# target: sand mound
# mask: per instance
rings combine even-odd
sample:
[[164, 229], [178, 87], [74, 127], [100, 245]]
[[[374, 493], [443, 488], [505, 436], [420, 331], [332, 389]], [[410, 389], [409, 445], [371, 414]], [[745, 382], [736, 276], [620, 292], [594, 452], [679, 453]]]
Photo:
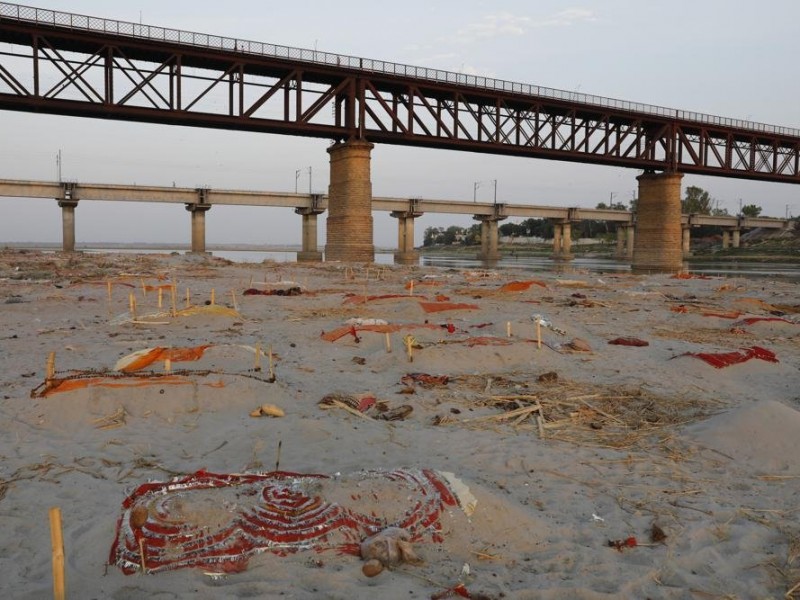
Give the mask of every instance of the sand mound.
[[722, 453], [758, 471], [773, 473], [797, 470], [796, 459], [800, 451], [800, 412], [773, 399], [754, 403], [716, 416], [701, 423], [688, 427], [685, 432], [690, 440]]

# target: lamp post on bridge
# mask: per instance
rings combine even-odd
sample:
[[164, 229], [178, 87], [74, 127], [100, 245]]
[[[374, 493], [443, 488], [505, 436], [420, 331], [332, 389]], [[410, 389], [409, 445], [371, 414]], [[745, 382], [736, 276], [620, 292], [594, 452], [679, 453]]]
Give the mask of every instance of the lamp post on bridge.
[[307, 171], [309, 178], [309, 195], [312, 195], [312, 167], [310, 166], [305, 169], [297, 169], [295, 172], [295, 193], [298, 194], [298, 182], [300, 177], [303, 172]]

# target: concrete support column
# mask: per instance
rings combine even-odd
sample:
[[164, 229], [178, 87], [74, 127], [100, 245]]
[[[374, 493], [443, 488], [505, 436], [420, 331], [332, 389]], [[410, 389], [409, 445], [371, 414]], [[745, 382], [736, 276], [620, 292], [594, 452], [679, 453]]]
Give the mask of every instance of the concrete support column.
[[618, 224], [616, 231], [616, 243], [615, 258], [620, 259], [625, 256], [625, 250], [626, 228]]
[[681, 221], [681, 181], [684, 174], [671, 172], [664, 173], [644, 173], [637, 178], [639, 182], [639, 194], [635, 242], [632, 267], [634, 272], [679, 272], [683, 267]]
[[295, 213], [302, 216], [302, 244], [301, 251], [297, 253], [297, 262], [321, 262], [323, 258], [322, 252], [318, 251], [318, 217], [323, 211], [314, 207], [308, 208], [302, 207], [295, 209]]
[[737, 228], [732, 231], [732, 244], [733, 248], [739, 248], [740, 246], [740, 236], [741, 230]]
[[730, 231], [726, 229], [723, 229], [722, 234], [722, 249], [728, 249], [730, 246]]
[[502, 217], [487, 215], [475, 215], [473, 218], [480, 221], [481, 225], [481, 250], [477, 258], [485, 262], [494, 262], [500, 259], [499, 249], [498, 222], [506, 217]]
[[568, 260], [572, 259], [571, 248], [571, 223], [565, 222], [562, 226], [562, 249], [561, 260]]
[[557, 259], [561, 257], [562, 249], [562, 223], [554, 223], [553, 248], [553, 258]]
[[635, 228], [632, 224], [625, 227], [626, 231], [626, 259], [633, 261], [635, 238]]
[[687, 225], [682, 227], [682, 254], [684, 258], [691, 255], [691, 237], [690, 232], [691, 228]]
[[573, 257], [571, 253], [571, 223], [567, 221], [554, 222], [553, 259], [558, 260], [571, 260]]
[[75, 252], [75, 209], [78, 204], [78, 199], [74, 200], [59, 200], [58, 203], [62, 210], [62, 250], [65, 252]]
[[191, 213], [191, 253], [206, 253], [205, 228], [205, 213], [212, 208], [208, 205], [186, 204], [186, 210]]
[[338, 143], [328, 149], [330, 156], [330, 177], [327, 226], [327, 240], [324, 257], [329, 261], [374, 262], [372, 203], [372, 192], [370, 176], [370, 154], [374, 145], [364, 140], [352, 140], [345, 143]]
[[400, 264], [418, 264], [419, 260], [419, 253], [415, 250], [414, 241], [414, 222], [416, 217], [421, 216], [422, 213], [411, 211], [392, 211], [391, 216], [398, 219], [398, 249], [394, 256], [395, 263]]

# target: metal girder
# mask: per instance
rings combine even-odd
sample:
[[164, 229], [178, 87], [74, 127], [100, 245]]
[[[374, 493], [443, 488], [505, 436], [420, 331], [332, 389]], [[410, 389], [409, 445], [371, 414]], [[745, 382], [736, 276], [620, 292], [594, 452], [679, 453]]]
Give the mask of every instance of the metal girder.
[[656, 170], [800, 183], [800, 133], [745, 128], [738, 121], [729, 126], [684, 119], [682, 111], [620, 109], [619, 102], [593, 103], [522, 92], [522, 83], [500, 90], [476, 86], [416, 76], [422, 68], [406, 67], [402, 74], [380, 71], [378, 61], [328, 55], [325, 64], [299, 57], [258, 54], [243, 50], [236, 42], [220, 49], [196, 44], [195, 34], [172, 31], [175, 39], [157, 39], [2, 17], [0, 21], [0, 109], [257, 131], [344, 140], [363, 137], [373, 142], [455, 149]]

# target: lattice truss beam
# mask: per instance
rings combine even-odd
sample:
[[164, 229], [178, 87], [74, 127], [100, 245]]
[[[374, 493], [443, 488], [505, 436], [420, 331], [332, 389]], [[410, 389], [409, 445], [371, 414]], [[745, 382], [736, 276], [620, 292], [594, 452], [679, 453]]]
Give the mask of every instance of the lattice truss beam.
[[564, 101], [449, 85], [235, 52], [216, 52], [167, 44], [162, 47], [107, 42], [71, 44], [68, 38], [32, 33], [27, 44], [0, 44], [0, 108], [302, 135], [340, 140], [357, 137], [377, 142], [469, 150], [659, 170], [667, 170], [800, 183], [800, 140], [706, 125]]

